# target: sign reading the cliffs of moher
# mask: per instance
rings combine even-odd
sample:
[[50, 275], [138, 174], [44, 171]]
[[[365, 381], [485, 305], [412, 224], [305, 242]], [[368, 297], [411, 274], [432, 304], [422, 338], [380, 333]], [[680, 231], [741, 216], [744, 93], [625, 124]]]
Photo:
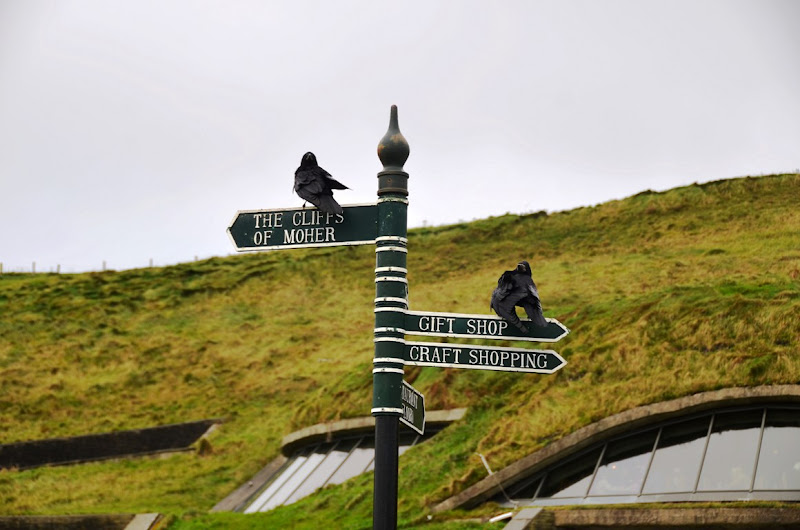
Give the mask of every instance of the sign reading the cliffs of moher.
[[238, 211], [227, 231], [237, 251], [248, 251], [350, 245], [374, 244], [377, 234], [377, 205], [343, 205], [343, 214], [329, 214], [312, 207], [306, 208], [271, 210], [252, 210]]

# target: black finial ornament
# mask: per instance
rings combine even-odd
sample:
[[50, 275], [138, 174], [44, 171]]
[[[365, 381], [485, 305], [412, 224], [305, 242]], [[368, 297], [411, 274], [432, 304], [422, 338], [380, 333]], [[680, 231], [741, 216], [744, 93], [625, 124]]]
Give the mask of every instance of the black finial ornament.
[[384, 137], [380, 140], [377, 150], [379, 158], [384, 167], [382, 171], [378, 173], [379, 184], [378, 191], [378, 196], [390, 193], [408, 195], [407, 183], [408, 175], [402, 168], [410, 154], [409, 144], [399, 130], [397, 106], [392, 104], [389, 127]]

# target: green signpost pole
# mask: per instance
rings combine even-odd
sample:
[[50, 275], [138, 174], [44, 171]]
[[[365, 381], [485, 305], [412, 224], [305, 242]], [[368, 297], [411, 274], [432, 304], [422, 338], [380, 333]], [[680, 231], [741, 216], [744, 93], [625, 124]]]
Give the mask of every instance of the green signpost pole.
[[384, 167], [378, 174], [378, 217], [375, 278], [376, 283], [373, 376], [373, 403], [371, 412], [375, 419], [375, 462], [373, 510], [373, 530], [394, 530], [397, 526], [398, 447], [399, 419], [403, 412], [402, 397], [405, 346], [404, 333], [405, 312], [408, 307], [407, 259], [407, 186], [408, 174], [402, 170], [410, 152], [408, 143], [399, 131], [397, 107], [392, 105], [388, 131], [378, 144], [378, 156]]

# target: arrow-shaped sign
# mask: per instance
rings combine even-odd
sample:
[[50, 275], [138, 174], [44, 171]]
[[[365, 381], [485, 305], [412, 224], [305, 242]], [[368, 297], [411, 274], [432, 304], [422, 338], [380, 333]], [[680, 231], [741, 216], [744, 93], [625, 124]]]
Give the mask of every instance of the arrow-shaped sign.
[[552, 374], [568, 363], [556, 352], [551, 350], [533, 350], [503, 347], [499, 348], [482, 346], [459, 344], [412, 342], [405, 342], [405, 364], [407, 365], [477, 369]]
[[406, 311], [405, 324], [405, 330], [406, 334], [444, 337], [463, 338], [500, 339], [543, 342], [556, 342], [568, 334], [569, 330], [557, 320], [552, 318], [547, 318], [548, 327], [538, 327], [526, 319], [522, 321], [528, 329], [527, 334], [499, 317], [492, 315], [486, 315]]
[[238, 211], [227, 231], [237, 251], [250, 251], [347, 245], [374, 244], [377, 234], [377, 205], [343, 205], [343, 214], [327, 214], [315, 208], [305, 208], [274, 210], [250, 210]]
[[399, 420], [420, 434], [424, 435], [425, 419], [424, 396], [405, 381], [403, 381], [401, 400], [403, 412]]

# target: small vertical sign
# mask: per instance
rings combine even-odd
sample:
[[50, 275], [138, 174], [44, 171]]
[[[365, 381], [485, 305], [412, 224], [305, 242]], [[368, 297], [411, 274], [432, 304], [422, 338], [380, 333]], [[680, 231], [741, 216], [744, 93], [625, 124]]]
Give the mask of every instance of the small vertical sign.
[[401, 401], [402, 405], [402, 414], [400, 417], [400, 421], [421, 435], [424, 435], [425, 419], [424, 396], [405, 381], [403, 381]]

